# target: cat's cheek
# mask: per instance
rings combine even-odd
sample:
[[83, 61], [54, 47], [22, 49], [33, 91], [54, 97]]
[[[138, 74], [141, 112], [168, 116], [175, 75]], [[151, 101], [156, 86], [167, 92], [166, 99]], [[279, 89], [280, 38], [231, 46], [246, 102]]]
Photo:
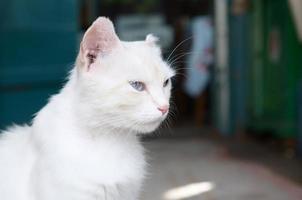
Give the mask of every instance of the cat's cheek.
[[[170, 99], [171, 95], [171, 89], [172, 91], [171, 85], [167, 87], [164, 92], [167, 99]], [[169, 84], [171, 84], [170, 82]]]

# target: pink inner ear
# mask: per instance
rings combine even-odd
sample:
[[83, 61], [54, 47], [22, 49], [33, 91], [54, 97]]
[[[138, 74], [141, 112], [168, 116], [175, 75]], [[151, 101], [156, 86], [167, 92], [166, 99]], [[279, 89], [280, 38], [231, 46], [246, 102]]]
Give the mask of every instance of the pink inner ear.
[[107, 18], [103, 17], [99, 17], [91, 26], [86, 32], [83, 38], [81, 45], [81, 50], [82, 58], [84, 58], [86, 62], [87, 61], [93, 61], [93, 58], [96, 58], [99, 54], [106, 53], [107, 53], [113, 50], [117, 45], [119, 41], [119, 39], [115, 32], [114, 27], [111, 21]]

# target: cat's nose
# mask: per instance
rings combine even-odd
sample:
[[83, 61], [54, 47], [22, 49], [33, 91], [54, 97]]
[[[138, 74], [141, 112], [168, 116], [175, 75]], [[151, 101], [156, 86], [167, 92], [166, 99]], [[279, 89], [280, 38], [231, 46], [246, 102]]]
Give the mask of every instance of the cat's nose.
[[169, 109], [169, 105], [163, 105], [165, 106], [161, 106], [157, 108], [158, 110], [162, 112], [162, 116], [163, 115], [167, 113]]

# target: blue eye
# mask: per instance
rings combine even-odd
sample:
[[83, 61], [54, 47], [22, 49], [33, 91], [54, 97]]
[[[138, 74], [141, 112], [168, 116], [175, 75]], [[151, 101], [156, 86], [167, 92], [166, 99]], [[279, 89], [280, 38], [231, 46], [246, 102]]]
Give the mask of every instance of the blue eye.
[[145, 89], [145, 84], [143, 82], [137, 81], [129, 81], [129, 83], [132, 87], [138, 91], [144, 91]]
[[170, 79], [168, 79], [164, 82], [163, 87], [166, 87], [168, 84]]

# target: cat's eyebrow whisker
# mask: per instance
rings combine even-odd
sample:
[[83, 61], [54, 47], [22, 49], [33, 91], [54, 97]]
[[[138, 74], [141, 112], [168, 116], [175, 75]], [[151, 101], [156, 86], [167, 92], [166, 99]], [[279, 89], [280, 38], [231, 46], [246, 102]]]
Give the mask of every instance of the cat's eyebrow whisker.
[[181, 68], [180, 66], [179, 68], [175, 70], [176, 75], [179, 75], [177, 74], [182, 73], [182, 70], [186, 70], [191, 68], [189, 67]]
[[188, 76], [189, 75], [185, 72], [179, 71], [180, 72], [176, 72], [175, 75], [176, 77], [181, 76], [187, 78]]
[[197, 54], [197, 55], [201, 53], [199, 52], [195, 52], [189, 51], [187, 52], [182, 52], [172, 57], [171, 60], [167, 61], [168, 63], [172, 63], [176, 60], [174, 59], [178, 59], [180, 57], [184, 57], [182, 56], [188, 55]]
[[195, 55], [194, 54], [198, 55], [203, 53], [201, 52], [203, 51], [192, 51], [194, 50], [190, 51], [191, 50], [187, 51], [182, 51], [172, 57], [175, 58], [180, 55], [187, 53]]
[[174, 63], [184, 57], [188, 55], [197, 54], [199, 53], [190, 52], [186, 52], [188, 53], [184, 53], [180, 55], [174, 59], [170, 62], [169, 62], [172, 67]]
[[173, 50], [170, 54], [167, 59], [168, 62], [170, 60], [168, 59], [172, 56], [170, 55], [174, 55], [173, 54], [178, 47], [179, 47], [184, 43], [189, 40], [193, 38], [193, 36], [191, 36], [187, 38], [180, 42]]
[[182, 64], [185, 63], [186, 64], [190, 62], [186, 61], [178, 61], [174, 63], [173, 62], [173, 66], [174, 70], [177, 70], [175, 71], [185, 69], [190, 69], [190, 67], [179, 67], [182, 66], [178, 64]]
[[185, 78], [188, 78], [188, 75], [184, 73], [176, 73], [176, 76], [181, 76]]
[[181, 56], [186, 55], [199, 55], [203, 52], [197, 51], [188, 51], [186, 52], [182, 52], [172, 57], [171, 60], [167, 60], [168, 63], [171, 63], [176, 59]]
[[187, 60], [181, 60], [180, 58], [184, 57], [188, 55], [197, 54], [201, 54], [197, 52], [187, 52], [185, 53], [176, 55], [178, 56], [170, 62], [168, 62], [170, 66], [173, 66], [171, 67], [175, 68], [175, 64], [178, 63], [186, 63], [186, 64], [190, 62]]

